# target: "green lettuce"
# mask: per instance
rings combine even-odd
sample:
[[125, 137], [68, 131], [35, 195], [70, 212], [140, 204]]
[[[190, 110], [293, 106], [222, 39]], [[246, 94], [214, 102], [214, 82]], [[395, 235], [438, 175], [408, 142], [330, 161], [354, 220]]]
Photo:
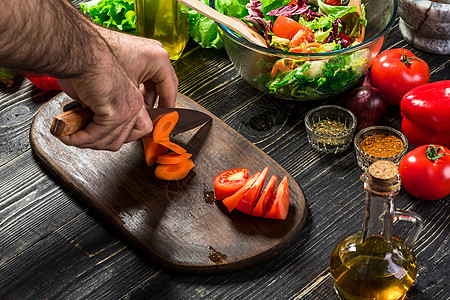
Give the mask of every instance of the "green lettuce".
[[80, 7], [83, 12], [88, 14], [94, 22], [108, 28], [116, 29], [122, 31], [134, 34], [136, 33], [135, 24], [135, 19], [134, 0], [92, 0], [84, 3], [80, 3]]

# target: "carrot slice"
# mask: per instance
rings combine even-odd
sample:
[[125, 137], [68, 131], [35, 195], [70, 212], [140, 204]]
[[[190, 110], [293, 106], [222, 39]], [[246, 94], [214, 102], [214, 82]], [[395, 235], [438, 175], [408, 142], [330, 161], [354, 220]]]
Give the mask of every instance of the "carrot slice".
[[223, 199], [222, 201], [229, 211], [230, 212], [234, 209], [240, 200], [246, 192], [250, 189], [253, 184], [258, 178], [261, 173], [261, 171], [259, 171], [253, 175], [247, 179], [247, 180], [243, 187], [240, 188], [237, 192], [230, 196]]
[[170, 134], [174, 128], [177, 122], [178, 122], [179, 116], [178, 112], [174, 111], [164, 115], [160, 118], [159, 118], [154, 126], [153, 131], [153, 137], [154, 141], [159, 143], [159, 142], [164, 140], [168, 140]]
[[156, 140], [154, 141], [179, 154], [183, 154], [187, 152], [186, 149], [185, 149], [177, 144], [172, 142], [168, 139], [163, 140], [156, 141]]
[[170, 153], [163, 154], [157, 157], [159, 158], [156, 159], [156, 163], [161, 164], [176, 164], [181, 163], [188, 159], [193, 155], [189, 153], [187, 153], [179, 154], [175, 152], [168, 152]]
[[146, 160], [147, 165], [150, 166], [154, 165], [158, 157], [159, 156], [167, 152], [168, 152], [168, 148], [164, 146], [155, 142], [151, 136], [145, 136], [141, 138], [144, 146], [144, 152]]
[[155, 176], [160, 179], [165, 180], [171, 181], [172, 180], [179, 180], [185, 178], [188, 174], [191, 169], [195, 166], [192, 160], [188, 159], [184, 161], [184, 162], [176, 164], [162, 164], [157, 166], [155, 170]]

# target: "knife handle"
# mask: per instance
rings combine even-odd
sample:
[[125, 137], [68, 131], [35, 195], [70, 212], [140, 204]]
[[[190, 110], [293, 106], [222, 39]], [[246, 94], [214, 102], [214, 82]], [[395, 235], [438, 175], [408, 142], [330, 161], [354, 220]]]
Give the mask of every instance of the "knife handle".
[[72, 134], [86, 127], [88, 123], [92, 121], [94, 116], [94, 112], [88, 107], [81, 107], [83, 108], [78, 108], [67, 111], [54, 117], [52, 125], [50, 130], [52, 134], [58, 137], [67, 135]]

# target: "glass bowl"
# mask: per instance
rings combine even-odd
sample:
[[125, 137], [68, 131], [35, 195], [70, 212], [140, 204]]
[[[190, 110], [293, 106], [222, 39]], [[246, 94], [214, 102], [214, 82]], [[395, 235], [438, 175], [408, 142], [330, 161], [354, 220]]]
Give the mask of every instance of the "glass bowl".
[[[398, 166], [401, 160], [407, 152], [408, 146], [408, 142], [405, 136], [399, 131], [393, 128], [385, 126], [374, 126], [363, 129], [356, 134], [354, 140], [354, 146], [356, 154], [358, 164], [364, 173], [372, 163], [382, 160], [395, 162], [394, 163]], [[367, 153], [368, 151], [360, 144], [364, 141], [369, 138], [373, 141], [375, 138], [371, 136], [389, 136], [397, 138], [395, 141], [399, 141], [402, 143], [394, 144], [389, 143], [388, 153], [395, 150], [398, 154], [392, 155], [374, 155], [376, 150], [371, 150], [371, 154]], [[380, 148], [378, 147], [372, 147], [375, 148]], [[381, 150], [385, 151], [384, 148]], [[371, 143], [372, 145], [376, 143]]]
[[[351, 88], [362, 79], [365, 73], [381, 50], [384, 38], [389, 32], [395, 20], [397, 12], [397, 0], [361, 0], [365, 7], [367, 22], [364, 42], [356, 46], [341, 50], [322, 53], [296, 53], [266, 48], [252, 43], [241, 37], [223, 25], [217, 23], [219, 34], [222, 39], [225, 50], [238, 73], [250, 84], [266, 94], [282, 99], [303, 101], [324, 99], [341, 93]], [[294, 63], [298, 68], [282, 72], [272, 78], [271, 73], [276, 63], [290, 66]], [[220, 0], [210, 0], [210, 6], [227, 15], [228, 10], [226, 6], [218, 4]], [[349, 1], [343, 1], [344, 5]]]
[[339, 153], [348, 149], [352, 141], [357, 125], [357, 120], [354, 114], [347, 109], [334, 105], [324, 105], [310, 110], [306, 115], [304, 121], [308, 139], [309, 142], [313, 148], [321, 152], [328, 153]]

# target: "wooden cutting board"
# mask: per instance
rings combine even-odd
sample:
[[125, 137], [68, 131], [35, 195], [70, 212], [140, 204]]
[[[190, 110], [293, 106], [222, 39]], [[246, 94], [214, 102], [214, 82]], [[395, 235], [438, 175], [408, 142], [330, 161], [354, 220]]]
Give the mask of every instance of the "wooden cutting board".
[[[196, 165], [186, 179], [173, 182], [159, 180], [154, 175], [154, 168], [146, 165], [141, 141], [137, 141], [124, 145], [119, 152], [98, 151], [65, 146], [49, 132], [53, 117], [61, 113], [65, 105], [72, 101], [62, 92], [41, 108], [34, 120], [30, 136], [32, 148], [36, 158], [60, 180], [62, 184], [115, 228], [128, 242], [158, 263], [170, 269], [190, 273], [216, 273], [244, 268], [263, 261], [275, 255], [300, 232], [306, 218], [307, 206], [304, 194], [298, 184], [280, 165], [238, 133], [192, 100], [179, 93], [176, 106], [203, 111], [212, 116], [212, 121], [201, 127], [173, 137], [174, 141], [187, 149]], [[267, 164], [270, 168], [267, 180], [273, 174], [277, 174], [279, 183], [284, 175], [288, 176], [290, 199], [289, 213], [286, 220], [273, 220], [249, 216], [235, 210], [230, 214], [220, 201], [213, 201], [213, 177], [222, 170], [241, 167], [247, 167], [251, 174], [263, 169]]]

